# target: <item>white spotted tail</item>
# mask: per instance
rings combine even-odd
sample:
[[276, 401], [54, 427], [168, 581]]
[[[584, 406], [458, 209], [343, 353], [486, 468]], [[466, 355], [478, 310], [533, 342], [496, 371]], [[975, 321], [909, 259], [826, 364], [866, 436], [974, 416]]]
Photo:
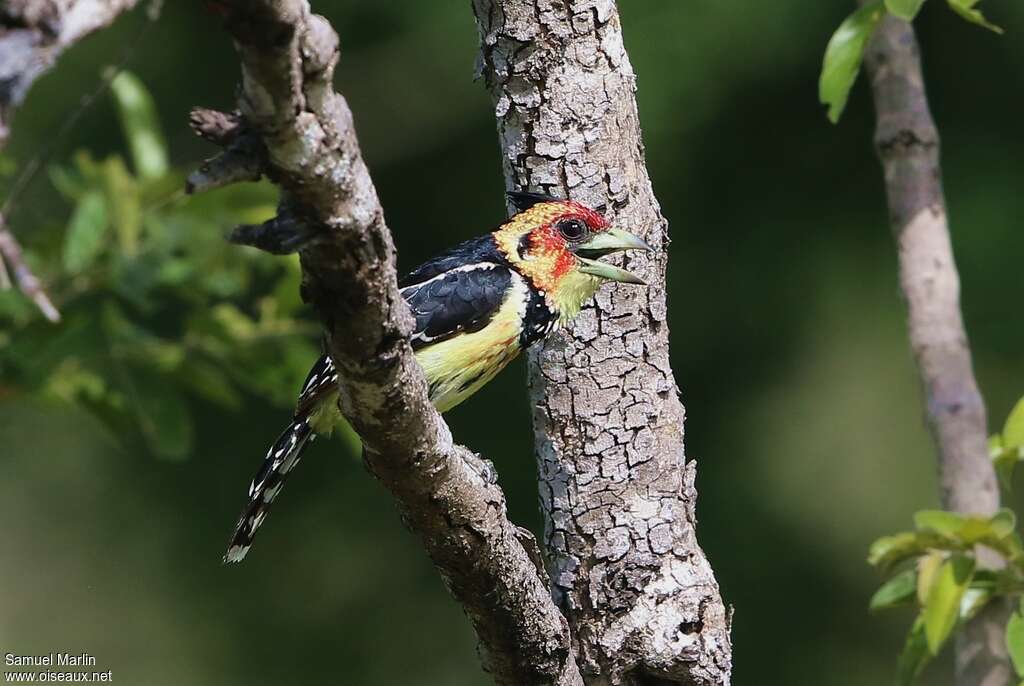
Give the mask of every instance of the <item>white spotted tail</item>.
[[305, 446], [315, 435], [306, 419], [296, 418], [290, 426], [282, 433], [269, 450], [262, 466], [249, 486], [249, 502], [243, 511], [232, 536], [226, 553], [223, 559], [225, 563], [240, 562], [246, 555], [256, 532], [266, 517], [269, 507], [280, 491], [289, 473], [298, 463]]
[[285, 480], [298, 463], [306, 445], [317, 436], [308, 420], [316, 408], [336, 387], [338, 377], [330, 357], [323, 354], [313, 366], [308, 375], [299, 396], [293, 421], [281, 434], [270, 448], [259, 471], [249, 486], [249, 500], [236, 526], [224, 558], [225, 563], [240, 562], [245, 556], [256, 532], [263, 522], [270, 506], [282, 488]]

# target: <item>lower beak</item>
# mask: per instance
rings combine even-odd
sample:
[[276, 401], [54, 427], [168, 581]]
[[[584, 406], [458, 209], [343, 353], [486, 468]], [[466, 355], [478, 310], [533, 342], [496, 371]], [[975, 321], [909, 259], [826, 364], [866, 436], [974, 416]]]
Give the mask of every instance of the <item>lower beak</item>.
[[581, 264], [580, 271], [603, 279], [626, 283], [646, 285], [644, 281], [639, 277], [626, 270], [592, 259], [619, 252], [636, 249], [648, 251], [653, 251], [652, 247], [635, 235], [620, 229], [612, 228], [595, 234], [589, 239], [576, 247], [575, 252]]

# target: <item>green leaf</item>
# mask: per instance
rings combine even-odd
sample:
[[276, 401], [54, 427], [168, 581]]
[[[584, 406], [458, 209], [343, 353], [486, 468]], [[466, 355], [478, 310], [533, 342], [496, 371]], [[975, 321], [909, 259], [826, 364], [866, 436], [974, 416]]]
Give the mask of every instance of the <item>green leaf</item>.
[[1021, 398], [1016, 404], [1009, 414], [1004, 426], [1002, 434], [1002, 445], [1004, 449], [1009, 448], [1017, 448], [1024, 447], [1024, 398]]
[[908, 634], [904, 647], [898, 659], [898, 685], [903, 686], [910, 686], [921, 672], [931, 658], [925, 633], [923, 613], [917, 617]]
[[1024, 617], [1018, 612], [1014, 612], [1009, 619], [1006, 629], [1006, 643], [1011, 660], [1018, 677], [1024, 677]]
[[993, 31], [999, 34], [1004, 33], [1002, 28], [987, 21], [978, 9], [973, 8], [980, 0], [947, 0], [950, 7], [963, 18], [968, 21]]
[[132, 373], [127, 382], [129, 394], [142, 434], [151, 450], [158, 458], [178, 461], [186, 458], [191, 451], [194, 439], [194, 426], [185, 400], [172, 384], [162, 377], [142, 372]]
[[977, 588], [972, 585], [965, 591], [960, 603], [959, 613], [960, 621], [964, 622], [969, 620], [975, 616], [994, 596], [994, 590], [991, 588]]
[[881, 537], [875, 540], [869, 548], [868, 557], [868, 563], [873, 566], [880, 567], [886, 567], [916, 554], [921, 550], [918, 546], [916, 532], [903, 532], [902, 533]]
[[237, 411], [242, 405], [242, 398], [223, 369], [215, 364], [192, 355], [186, 358], [183, 364], [177, 372], [177, 379], [187, 385], [189, 389], [209, 401], [226, 408]]
[[913, 600], [917, 583], [917, 572], [913, 569], [907, 569], [891, 578], [874, 593], [869, 603], [869, 610], [873, 612], [909, 603]]
[[954, 554], [942, 564], [930, 589], [922, 613], [928, 649], [933, 656], [938, 654], [942, 646], [956, 625], [958, 619], [961, 599], [971, 580], [975, 564], [974, 559], [960, 554]]
[[18, 163], [12, 158], [6, 155], [0, 154], [0, 178], [10, 178], [18, 171]]
[[[983, 543], [1000, 549], [1006, 546], [1006, 538], [1015, 531], [1016, 518], [1013, 512], [1004, 507], [991, 517], [967, 515], [941, 510], [926, 510], [915, 513], [915, 524], [921, 532], [932, 532], [950, 541], [967, 546]], [[955, 549], [959, 546], [947, 545], [938, 547], [946, 549]]]
[[995, 534], [999, 537], [1005, 537], [1014, 533], [1016, 529], [1016, 516], [1012, 509], [1004, 507], [998, 510], [996, 514], [992, 516], [991, 521], [992, 528]]
[[966, 517], [957, 513], [944, 510], [924, 510], [916, 512], [913, 519], [918, 530], [929, 530], [946, 536], [955, 537], [962, 530], [966, 522]]
[[881, 0], [875, 0], [854, 12], [840, 25], [828, 43], [819, 80], [819, 101], [828, 106], [828, 117], [833, 123], [837, 123], [847, 103], [850, 91], [859, 71], [865, 47], [875, 27], [884, 14]]
[[246, 314], [234, 305], [227, 303], [223, 303], [212, 307], [211, 313], [216, 321], [229, 336], [239, 341], [245, 341], [252, 340], [258, 334], [256, 323]]
[[52, 184], [61, 195], [66, 199], [74, 201], [78, 200], [87, 192], [87, 188], [82, 178], [75, 173], [71, 168], [67, 168], [55, 165], [50, 165], [47, 170]]
[[950, 542], [932, 532], [905, 532], [879, 538], [871, 544], [868, 556], [868, 562], [873, 566], [886, 569], [907, 559], [918, 556], [934, 548], [950, 548]]
[[118, 237], [120, 250], [123, 255], [132, 256], [138, 251], [138, 239], [142, 224], [142, 211], [140, 195], [136, 181], [129, 173], [121, 157], [115, 156], [103, 161], [104, 176], [108, 206], [111, 210], [111, 218]]
[[986, 517], [971, 516], [966, 518], [964, 525], [955, 535], [961, 541], [966, 545], [973, 545], [982, 542], [999, 538], [993, 528], [992, 521]]
[[141, 81], [130, 72], [122, 71], [113, 80], [110, 87], [118, 108], [123, 132], [127, 139], [136, 173], [140, 178], [146, 180], [162, 176], [168, 172], [168, 160], [166, 146], [159, 124], [156, 108], [151, 96]]
[[109, 301], [102, 306], [100, 317], [109, 342], [108, 354], [113, 358], [132, 361], [137, 366], [163, 372], [172, 372], [180, 366], [185, 357], [185, 347], [179, 342], [163, 339], [128, 318], [115, 302]]
[[105, 200], [98, 191], [89, 191], [78, 202], [69, 222], [65, 237], [63, 251], [63, 261], [65, 269], [72, 274], [80, 272], [93, 263], [102, 250], [104, 239], [109, 225]]
[[1015, 468], [1024, 453], [1024, 448], [1019, 447], [1009, 448], [1003, 448], [1000, 436], [996, 435], [989, 438], [990, 456], [1001, 487], [1009, 493], [1012, 489], [1012, 481]]
[[917, 582], [916, 593], [919, 604], [923, 607], [926, 604], [928, 596], [933, 585], [939, 569], [945, 559], [945, 554], [940, 552], [932, 552], [917, 559]]
[[925, 0], [885, 0], [885, 5], [890, 14], [907, 21], [912, 21], [916, 16]]

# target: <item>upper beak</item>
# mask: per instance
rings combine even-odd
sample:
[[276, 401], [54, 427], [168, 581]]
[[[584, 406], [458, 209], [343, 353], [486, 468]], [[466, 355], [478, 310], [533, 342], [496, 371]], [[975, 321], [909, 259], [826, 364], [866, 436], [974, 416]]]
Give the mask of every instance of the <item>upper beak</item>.
[[619, 282], [646, 285], [642, 279], [628, 271], [590, 258], [596, 258], [622, 251], [636, 249], [648, 251], [653, 251], [652, 247], [635, 235], [620, 229], [612, 228], [595, 234], [590, 238], [576, 247], [575, 252], [581, 263], [580, 271], [589, 274], [605, 279]]

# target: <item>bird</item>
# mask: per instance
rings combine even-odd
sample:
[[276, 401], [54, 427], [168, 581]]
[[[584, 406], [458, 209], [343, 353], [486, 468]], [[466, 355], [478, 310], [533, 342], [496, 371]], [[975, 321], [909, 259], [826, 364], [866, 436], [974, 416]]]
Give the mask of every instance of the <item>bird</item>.
[[[604, 281], [644, 285], [644, 281], [629, 271], [597, 260], [604, 256], [629, 250], [653, 251], [652, 247], [633, 233], [611, 226], [601, 212], [580, 203], [535, 192], [510, 192], [508, 196], [517, 213], [495, 231], [463, 242], [415, 269], [399, 281], [400, 292], [416, 322], [409, 342], [426, 378], [430, 402], [442, 413], [460, 404], [496, 376], [517, 355], [571, 321]], [[338, 375], [330, 357], [325, 353], [314, 363], [299, 394], [292, 421], [271, 446], [247, 493], [249, 498], [230, 539], [224, 563], [239, 562], [245, 557], [270, 507], [308, 444], [318, 435], [327, 434], [342, 420], [338, 404]]]

